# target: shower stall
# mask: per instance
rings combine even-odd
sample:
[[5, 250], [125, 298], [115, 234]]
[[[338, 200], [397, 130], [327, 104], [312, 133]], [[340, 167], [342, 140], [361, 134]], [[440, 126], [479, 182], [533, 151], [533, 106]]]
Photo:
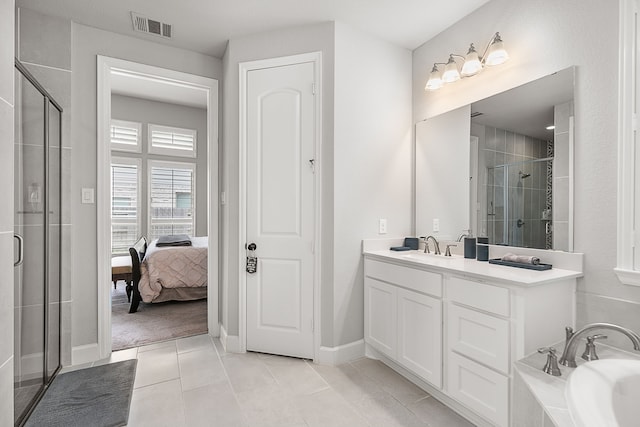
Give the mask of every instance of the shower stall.
[[488, 168], [487, 181], [487, 234], [491, 244], [547, 249], [551, 249], [552, 245], [552, 172], [553, 158], [543, 158], [496, 166]]
[[14, 425], [22, 425], [60, 368], [61, 309], [60, 305], [61, 193], [61, 132], [62, 108], [16, 58], [15, 87], [14, 195]]

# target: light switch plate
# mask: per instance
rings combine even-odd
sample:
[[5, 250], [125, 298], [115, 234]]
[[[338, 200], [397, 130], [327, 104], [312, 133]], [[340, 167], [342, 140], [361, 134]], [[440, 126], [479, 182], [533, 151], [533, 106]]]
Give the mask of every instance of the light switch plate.
[[82, 204], [91, 204], [95, 203], [94, 193], [94, 189], [92, 188], [82, 188], [82, 192], [81, 201]]
[[379, 219], [379, 229], [378, 233], [381, 234], [386, 234], [387, 232], [387, 219]]
[[432, 226], [433, 232], [439, 232], [440, 230], [440, 222], [438, 218], [434, 218], [433, 221], [433, 228]]

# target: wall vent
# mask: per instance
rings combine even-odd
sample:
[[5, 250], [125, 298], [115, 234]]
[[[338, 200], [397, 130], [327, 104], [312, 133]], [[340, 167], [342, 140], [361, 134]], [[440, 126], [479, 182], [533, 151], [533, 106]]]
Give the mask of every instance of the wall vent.
[[156, 20], [151, 19], [133, 12], [131, 12], [132, 21], [134, 30], [140, 32], [161, 36], [167, 38], [171, 38], [172, 34], [172, 28], [171, 24], [164, 23]]

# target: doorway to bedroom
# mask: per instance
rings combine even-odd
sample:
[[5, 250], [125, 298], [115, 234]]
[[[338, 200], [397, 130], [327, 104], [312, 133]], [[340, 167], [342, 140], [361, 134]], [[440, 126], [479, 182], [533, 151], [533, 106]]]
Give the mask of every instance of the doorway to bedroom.
[[102, 312], [99, 319], [101, 357], [107, 357], [109, 352], [208, 332], [217, 336], [217, 81], [187, 74], [99, 56], [98, 62], [99, 105], [99, 129], [102, 140], [102, 150], [98, 150], [98, 177], [109, 197], [98, 200], [98, 210], [103, 215], [103, 226], [99, 226], [99, 254], [104, 253], [109, 274], [108, 294], [100, 287]]

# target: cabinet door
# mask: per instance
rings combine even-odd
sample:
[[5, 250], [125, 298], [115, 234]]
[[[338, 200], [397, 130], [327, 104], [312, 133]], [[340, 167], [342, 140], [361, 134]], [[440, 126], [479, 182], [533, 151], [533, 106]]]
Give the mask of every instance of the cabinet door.
[[442, 301], [422, 294], [398, 288], [397, 292], [398, 306], [398, 362], [425, 380], [441, 389], [442, 382]]
[[396, 358], [397, 340], [397, 289], [393, 286], [369, 277], [365, 278], [365, 341], [379, 351], [394, 359]]

